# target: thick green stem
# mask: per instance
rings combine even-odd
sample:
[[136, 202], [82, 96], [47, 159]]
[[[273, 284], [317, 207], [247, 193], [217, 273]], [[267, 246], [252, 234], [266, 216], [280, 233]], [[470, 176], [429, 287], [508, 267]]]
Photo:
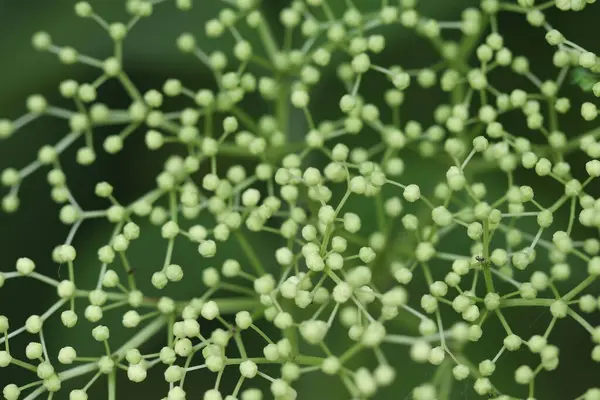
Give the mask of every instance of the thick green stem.
[[236, 231], [235, 236], [243, 250], [246, 256], [250, 262], [256, 273], [260, 276], [265, 274], [265, 270], [261, 262], [256, 254], [254, 250], [245, 237], [240, 231]]

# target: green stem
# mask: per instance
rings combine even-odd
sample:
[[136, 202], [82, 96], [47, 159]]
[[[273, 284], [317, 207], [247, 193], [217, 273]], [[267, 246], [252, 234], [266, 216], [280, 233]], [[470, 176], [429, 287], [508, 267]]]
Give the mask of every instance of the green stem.
[[123, 72], [121, 72], [118, 76], [118, 78], [121, 83], [129, 95], [132, 99], [138, 101], [142, 101], [142, 97], [140, 93], [136, 87], [131, 81], [127, 75]]
[[[561, 150], [563, 155], [566, 155], [574, 151], [579, 149], [581, 139], [584, 137], [589, 136], [595, 139], [600, 138], [600, 126], [589, 131], [583, 133], [575, 137], [567, 142], [565, 146]], [[552, 152], [552, 148], [549, 146], [545, 146], [540, 149], [540, 156], [545, 156]]]
[[279, 81], [283, 83], [281, 84], [277, 103], [276, 104], [276, 113], [278, 121], [279, 127], [285, 135], [286, 139], [290, 140], [290, 132], [288, 132], [289, 126], [289, 107], [290, 85], [286, 82], [282, 82], [285, 78], [286, 77], [282, 77]]
[[499, 307], [509, 307], [530, 306], [539, 306], [548, 307], [553, 304], [557, 300], [553, 299], [524, 299], [521, 298], [517, 299], [510, 299], [502, 300]]
[[272, 62], [275, 60], [276, 55], [279, 51], [278, 45], [275, 40], [274, 36], [271, 31], [271, 30], [264, 17], [264, 14], [260, 24], [258, 24], [258, 32], [262, 42], [269, 57]]
[[235, 235], [237, 240], [241, 247], [257, 274], [261, 276], [265, 274], [265, 270], [261, 262], [258, 258], [254, 250], [245, 237], [240, 231], [235, 231]]
[[595, 281], [597, 277], [595, 276], [588, 276], [587, 278], [566, 294], [562, 297], [564, 301], [568, 301], [570, 300], [582, 291], [584, 290]]
[[36, 373], [37, 369], [36, 367], [26, 362], [21, 361], [17, 359], [13, 358], [10, 363], [20, 367], [28, 370], [32, 372]]
[[[220, 312], [224, 314], [232, 314], [242, 310], [252, 309], [260, 305], [259, 299], [243, 297], [243, 298], [234, 297], [232, 298], [222, 298], [214, 299], [215, 303], [217, 303]], [[145, 297], [140, 305], [141, 307], [150, 308], [156, 308], [159, 300], [158, 298]], [[127, 300], [129, 294], [121, 293], [107, 292], [107, 299], [109, 300], [120, 301]], [[84, 290], [77, 290], [74, 297], [85, 298], [89, 297], [90, 291]], [[181, 311], [190, 303], [187, 301], [179, 301], [175, 303], [177, 312]]]
[[490, 269], [490, 262], [488, 261], [490, 253], [490, 234], [489, 223], [486, 218], [483, 222], [483, 255], [484, 261], [482, 264], [485, 282], [488, 293], [495, 293], [492, 275]]

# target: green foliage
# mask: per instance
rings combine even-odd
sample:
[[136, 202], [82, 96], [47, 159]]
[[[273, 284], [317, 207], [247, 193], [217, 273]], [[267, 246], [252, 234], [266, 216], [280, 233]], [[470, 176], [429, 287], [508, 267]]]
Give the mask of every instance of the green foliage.
[[577, 67], [572, 71], [571, 76], [571, 82], [576, 85], [580, 87], [584, 92], [590, 92], [596, 83], [600, 80], [598, 75], [593, 73], [586, 69], [582, 67]]

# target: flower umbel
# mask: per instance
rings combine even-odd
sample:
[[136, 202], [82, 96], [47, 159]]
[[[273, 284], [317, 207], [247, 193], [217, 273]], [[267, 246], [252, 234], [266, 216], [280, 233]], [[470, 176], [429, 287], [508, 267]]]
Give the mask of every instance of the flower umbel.
[[[402, 382], [415, 400], [447, 399], [460, 388], [452, 383], [466, 380], [475, 397], [503, 399], [544, 398], [535, 382], [564, 364], [556, 330], [562, 323], [585, 333], [593, 362], [600, 362], [598, 279], [600, 275], [600, 193], [600, 127], [577, 135], [567, 125], [569, 112], [591, 123], [599, 114], [593, 97], [600, 97], [599, 57], [551, 26], [551, 16], [573, 11], [592, 12], [594, 0], [506, 1], [484, 0], [476, 7], [465, 8], [457, 22], [430, 18], [415, 0], [346, 1], [342, 7], [332, 7], [327, 0], [288, 1], [274, 22], [260, 0], [229, 0], [203, 25], [206, 39], [233, 39], [233, 45], [208, 52], [193, 33], [182, 33], [173, 44], [214, 76], [214, 87], [196, 87], [169, 76], [162, 86], [144, 91], [127, 70], [123, 46], [136, 24], [152, 24], [152, 15], [173, 4], [183, 12], [203, 4], [189, 0], [126, 1], [127, 22], [107, 23], [88, 2], [75, 3], [75, 15], [99, 24], [114, 44], [114, 52], [94, 57], [55, 43], [46, 31], [33, 35], [33, 48], [56, 55], [62, 64], [83, 64], [98, 73], [93, 82], [60, 81], [59, 96], [72, 101], [75, 109], [61, 108], [40, 94], [30, 95], [22, 117], [0, 119], [0, 139], [8, 139], [39, 118], [64, 119], [65, 134], [58, 142], [41, 147], [35, 160], [21, 168], [2, 166], [1, 183], [8, 189], [1, 202], [6, 214], [20, 211], [19, 192], [30, 176], [45, 170], [60, 221], [71, 230], [52, 252], [50, 260], [66, 269], [67, 277], [52, 276], [49, 259], [17, 258], [11, 271], [0, 272], [0, 289], [18, 279], [41, 281], [56, 291], [56, 301], [39, 314], [27, 315], [22, 323], [6, 317], [9, 301], [0, 304], [0, 369], [23, 369], [32, 375], [29, 382], [5, 383], [2, 394], [6, 400], [48, 398], [87, 399], [96, 386], [107, 387], [109, 400], [119, 397], [120, 378], [142, 385], [153, 374], [162, 378], [162, 399], [249, 400], [306, 398], [304, 382], [319, 373], [343, 388], [343, 398], [376, 398], [404, 377], [395, 353], [408, 355], [406, 362], [427, 365], [432, 372], [422, 381]], [[116, 182], [97, 182], [94, 193], [105, 207], [92, 209], [75, 198], [64, 159], [74, 158], [80, 168], [94, 169], [99, 159], [127, 151], [142, 134], [144, 150], [165, 156], [163, 165], [150, 186], [134, 200], [121, 200]], [[556, 78], [544, 80], [533, 73], [537, 62], [506, 47], [503, 15], [520, 14], [541, 38], [539, 45], [552, 48]], [[393, 30], [403, 30], [432, 45], [438, 61], [416, 68], [387, 62]], [[65, 342], [55, 350], [48, 345], [47, 321], [57, 321], [94, 339], [94, 348], [76, 348]], [[98, 221], [113, 228], [95, 253], [95, 265], [88, 265], [81, 229]], [[543, 309], [550, 318], [543, 328], [520, 329], [513, 322], [523, 309]], [[418, 92], [433, 93], [428, 118], [421, 120], [402, 110]], [[103, 103], [103, 86], [119, 83], [129, 104], [125, 110]], [[339, 80], [333, 109], [325, 117], [317, 100], [334, 76]], [[574, 83], [586, 86], [585, 100], [563, 94], [569, 72], [575, 71]], [[600, 387], [569, 387], [574, 399], [600, 400]], [[141, 247], [157, 261], [151, 264], [136, 261], [133, 249]], [[198, 394], [191, 380], [203, 373], [210, 385]], [[508, 74], [521, 77], [522, 86], [507, 87], [501, 76]], [[82, 278], [83, 268], [99, 271], [92, 286]], [[163, 246], [144, 246], [144, 235], [155, 235]], [[179, 288], [196, 278], [193, 294]], [[13, 345], [21, 335], [28, 340], [24, 349]], [[260, 103], [264, 112], [258, 116], [248, 104]], [[513, 383], [497, 378], [508, 368]], [[510, 353], [527, 354], [516, 365]], [[386, 87], [376, 98], [370, 85]], [[233, 384], [226, 384], [224, 374], [236, 376]]]

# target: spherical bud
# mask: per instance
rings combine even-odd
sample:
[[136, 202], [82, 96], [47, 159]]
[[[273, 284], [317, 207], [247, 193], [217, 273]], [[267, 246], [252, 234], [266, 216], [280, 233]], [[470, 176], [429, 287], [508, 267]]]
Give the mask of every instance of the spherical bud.
[[274, 288], [276, 283], [272, 275], [268, 274], [259, 278], [254, 281], [254, 290], [259, 294], [267, 294], [271, 292]]
[[54, 373], [54, 369], [52, 365], [48, 362], [44, 361], [37, 365], [37, 374], [40, 379], [47, 379], [53, 375]]
[[526, 252], [522, 251], [514, 254], [513, 253], [512, 260], [512, 264], [517, 268], [523, 270], [530, 264], [530, 257]]
[[598, 160], [592, 160], [587, 162], [585, 166], [587, 172], [590, 177], [600, 177], [600, 161]]
[[60, 363], [65, 364], [72, 364], [77, 356], [77, 354], [74, 348], [69, 346], [65, 347], [64, 347], [59, 350], [58, 359]]
[[129, 365], [128, 369], [127, 370], [127, 376], [129, 380], [136, 383], [140, 383], [146, 379], [147, 373], [145, 368], [141, 363], [139, 364]]
[[553, 302], [550, 307], [550, 311], [553, 317], [558, 318], [563, 318], [567, 316], [569, 308], [567, 304], [563, 301], [562, 300], [558, 300], [554, 302]]
[[449, 226], [452, 222], [453, 218], [451, 213], [443, 206], [438, 206], [432, 210], [431, 214], [433, 220], [435, 224], [442, 227]]
[[179, 227], [176, 222], [172, 221], [169, 221], [163, 225], [161, 229], [161, 234], [163, 238], [168, 239], [174, 239], [177, 235], [179, 232]]
[[208, 258], [213, 257], [216, 253], [217, 249], [216, 244], [214, 241], [210, 240], [206, 240], [200, 244], [198, 248], [198, 252], [204, 257]]
[[176, 264], [170, 264], [165, 268], [164, 273], [165, 276], [169, 281], [176, 282], [180, 281], [183, 277], [183, 272], [182, 267]]
[[0, 119], [0, 139], [5, 139], [11, 136], [14, 131], [14, 126], [13, 122], [7, 119]]
[[473, 387], [473, 388], [478, 395], [482, 396], [488, 394], [489, 394], [492, 389], [492, 385], [489, 379], [487, 378], [479, 378], [475, 380]]
[[596, 118], [598, 114], [598, 110], [595, 104], [588, 102], [584, 102], [581, 107], [581, 114], [583, 118], [587, 121], [591, 121], [595, 119]]
[[538, 225], [542, 228], [547, 228], [552, 224], [553, 220], [553, 216], [552, 211], [551, 211], [547, 209], [539, 212], [537, 219]]
[[597, 57], [594, 53], [590, 52], [582, 52], [579, 56], [579, 65], [582, 67], [590, 69], [594, 67], [596, 65], [597, 61]]
[[235, 319], [236, 324], [239, 328], [243, 330], [248, 329], [251, 325], [253, 321], [251, 316], [249, 312], [245, 311], [241, 311], [236, 314]]
[[30, 342], [26, 347], [26, 352], [25, 350], [26, 357], [30, 360], [34, 360], [42, 357], [43, 353], [43, 348], [41, 344], [42, 343], [35, 342]]
[[352, 295], [352, 288], [348, 283], [344, 282], [340, 282], [334, 287], [333, 292], [333, 298], [336, 303], [344, 303], [348, 301]]
[[418, 260], [424, 262], [428, 261], [434, 256], [436, 251], [434, 247], [431, 243], [427, 242], [419, 242], [415, 250], [415, 255], [417, 259]]
[[169, 365], [173, 364], [176, 360], [177, 355], [174, 350], [169, 347], [165, 347], [167, 346], [161, 348], [159, 355], [160, 361], [164, 364]]
[[368, 71], [371, 65], [370, 59], [368, 55], [366, 53], [362, 53], [357, 55], [352, 59], [351, 65], [354, 72], [358, 74], [363, 74]]
[[207, 369], [208, 369], [212, 372], [217, 372], [221, 371], [224, 367], [225, 365], [223, 357], [219, 355], [209, 355], [206, 359], [206, 363]]
[[127, 34], [127, 27], [122, 23], [114, 23], [109, 26], [109, 34], [113, 40], [118, 41], [120, 41], [124, 39]]
[[15, 186], [19, 183], [20, 179], [19, 173], [16, 169], [12, 168], [8, 168], [3, 171], [2, 170], [1, 180], [3, 185], [9, 187]]
[[73, 296], [75, 292], [75, 286], [73, 282], [69, 280], [63, 280], [58, 284], [57, 289], [57, 293], [59, 297], [64, 298], [69, 298]]
[[463, 364], [458, 364], [452, 369], [452, 373], [455, 379], [459, 381], [461, 381], [469, 377], [470, 372], [468, 366], [467, 366]]
[[291, 102], [294, 107], [299, 108], [306, 108], [308, 105], [310, 98], [308, 93], [304, 90], [296, 90], [292, 92], [291, 97]]
[[103, 318], [103, 314], [101, 306], [91, 305], [86, 307], [84, 314], [85, 318], [91, 322], [96, 322]]
[[106, 341], [110, 337], [110, 333], [108, 327], [100, 325], [100, 326], [95, 327], [92, 331], [92, 335], [96, 341]]
[[376, 254], [374, 251], [371, 247], [361, 247], [359, 251], [359, 259], [365, 263], [369, 263], [376, 259]]
[[76, 325], [78, 318], [75, 312], [71, 310], [66, 310], [61, 313], [61, 321], [65, 327], [70, 328]]
[[445, 352], [443, 348], [438, 346], [439, 347], [434, 347], [429, 353], [428, 361], [432, 364], [435, 365], [439, 365], [444, 361], [445, 357]]
[[30, 333], [35, 334], [39, 333], [42, 329], [43, 321], [40, 316], [36, 315], [30, 315], [32, 316], [28, 317], [25, 323], [25, 330]]
[[533, 379], [535, 375], [534, 374], [530, 367], [525, 365], [521, 365], [523, 366], [518, 367], [516, 371], [515, 372], [515, 380], [517, 383], [525, 385], [530, 383]]
[[249, 379], [253, 378], [257, 375], [258, 369], [257, 364], [250, 360], [247, 360], [240, 363], [239, 368], [240, 374], [244, 377]]
[[421, 195], [419, 186], [415, 185], [416, 184], [412, 184], [405, 187], [403, 194], [403, 197], [408, 201], [412, 203], [413, 202], [417, 201], [420, 197]]
[[503, 343], [507, 350], [511, 351], [515, 351], [519, 349], [520, 348], [522, 343], [522, 339], [518, 336], [514, 334], [509, 334], [503, 341]]
[[[184, 374], [183, 373], [184, 371], [182, 367], [175, 365], [171, 365], [165, 370], [164, 375], [166, 381], [170, 383], [174, 383], [178, 381], [182, 378]], [[171, 399], [171, 396], [169, 396], [169, 399]]]
[[46, 32], [37, 32], [33, 35], [32, 40], [32, 44], [35, 49], [41, 51], [49, 50], [52, 45], [52, 40], [50, 35]]
[[28, 258], [22, 257], [17, 260], [16, 265], [16, 269], [20, 274], [25, 276], [29, 275], [33, 272], [35, 268], [35, 264], [32, 260]]
[[9, 326], [9, 322], [7, 317], [3, 315], [0, 315], [0, 334], [3, 334], [8, 332]]
[[500, 296], [496, 293], [491, 293], [491, 292], [486, 295], [484, 299], [484, 303], [487, 309], [491, 311], [497, 309], [500, 305]]
[[10, 365], [12, 361], [12, 357], [7, 351], [3, 350], [4, 351], [0, 351], [0, 368], [4, 368]]
[[401, 91], [407, 89], [410, 85], [410, 76], [408, 73], [404, 72], [400, 72], [398, 73], [394, 73], [392, 77], [392, 82], [395, 88]]
[[596, 257], [591, 258], [588, 263], [588, 265], [587, 272], [592, 276], [600, 276], [600, 257], [596, 256]]
[[87, 393], [83, 390], [79, 389], [74, 389], [76, 390], [72, 390], [69, 394], [69, 400], [86, 400], [89, 398], [88, 397]]
[[202, 306], [201, 313], [202, 317], [208, 320], [212, 320], [216, 318], [219, 314], [219, 309], [217, 305], [214, 301], [208, 301]]
[[107, 76], [114, 77], [120, 74], [122, 69], [121, 63], [118, 59], [114, 57], [110, 57], [103, 61], [102, 68], [103, 66], [103, 70]]
[[18, 386], [14, 384], [7, 384], [3, 389], [3, 395], [6, 400], [16, 400], [20, 397], [21, 392]]
[[71, 47], [63, 47], [59, 50], [58, 55], [59, 59], [62, 63], [67, 64], [72, 64], [76, 63], [79, 57], [77, 50]]
[[185, 34], [180, 35], [177, 40], [177, 46], [180, 51], [188, 53], [193, 51], [196, 47], [196, 41], [193, 35], [192, 35], [188, 33], [183, 33]]
[[138, 312], [134, 310], [129, 310], [123, 315], [122, 319], [122, 323], [124, 327], [129, 328], [134, 328], [138, 326], [141, 321], [141, 318]]
[[121, 151], [123, 147], [123, 139], [121, 136], [115, 135], [110, 135], [105, 138], [103, 145], [104, 150], [109, 154], [115, 154]]

